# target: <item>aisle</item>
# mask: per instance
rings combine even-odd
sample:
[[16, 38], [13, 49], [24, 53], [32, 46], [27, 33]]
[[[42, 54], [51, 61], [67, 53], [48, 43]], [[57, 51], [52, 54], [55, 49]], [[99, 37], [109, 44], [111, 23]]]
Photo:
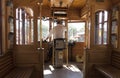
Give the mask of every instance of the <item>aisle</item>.
[[44, 72], [44, 78], [83, 78], [83, 74], [80, 69], [77, 69], [79, 68], [72, 64], [68, 66], [64, 65], [63, 66], [62, 68], [55, 68], [51, 65], [45, 65]]

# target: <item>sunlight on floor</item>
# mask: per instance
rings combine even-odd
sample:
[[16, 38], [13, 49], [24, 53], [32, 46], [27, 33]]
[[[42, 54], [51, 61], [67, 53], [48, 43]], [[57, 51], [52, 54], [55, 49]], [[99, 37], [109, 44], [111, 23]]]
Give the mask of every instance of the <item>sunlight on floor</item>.
[[63, 65], [63, 67], [74, 72], [81, 72], [76, 66], [72, 65], [66, 66], [68, 65]]
[[51, 65], [49, 65], [49, 69], [45, 69], [44, 71], [44, 75], [48, 75], [53, 73], [51, 72], [55, 70], [53, 66]]
[[[76, 72], [82, 72], [74, 65], [63, 65], [64, 68], [71, 71]], [[51, 65], [49, 65], [49, 69], [44, 70], [44, 75], [52, 74], [52, 70], [53, 71], [56, 69]]]
[[48, 75], [53, 73], [49, 70], [44, 70], [44, 75]]
[[83, 73], [77, 66], [73, 64], [68, 64], [70, 65], [63, 65], [63, 67], [59, 68], [54, 67], [53, 65], [46, 65], [44, 69], [44, 78], [83, 78]]
[[55, 70], [53, 66], [51, 65], [49, 65], [49, 67], [51, 71]]

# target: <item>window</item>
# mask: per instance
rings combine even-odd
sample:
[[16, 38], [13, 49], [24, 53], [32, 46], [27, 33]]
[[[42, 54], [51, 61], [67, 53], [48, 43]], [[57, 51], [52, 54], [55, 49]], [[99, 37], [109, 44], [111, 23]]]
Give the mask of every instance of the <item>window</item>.
[[1, 7], [1, 0], [0, 2], [0, 56], [2, 53], [2, 15], [1, 12], [2, 14], [1, 10], [2, 12]]
[[[46, 21], [42, 20], [42, 39], [44, 39], [48, 36], [49, 32], [49, 20], [44, 20]], [[40, 19], [39, 18], [37, 23], [38, 25], [38, 41], [40, 41]]]
[[97, 13], [96, 11], [95, 18], [95, 44], [100, 45], [108, 44], [107, 43], [108, 29], [108, 24], [107, 26], [108, 18], [108, 12], [106, 11], [98, 11]]
[[23, 7], [25, 8], [17, 8], [16, 11], [16, 44], [19, 45], [26, 45], [34, 43], [33, 42], [33, 31], [34, 33], [33, 29], [34, 31], [33, 24], [33, 11], [29, 8]]
[[68, 41], [73, 41], [80, 42], [84, 42], [85, 40], [85, 36], [84, 38], [85, 34], [85, 23], [83, 22], [79, 22], [75, 23], [68, 23]]

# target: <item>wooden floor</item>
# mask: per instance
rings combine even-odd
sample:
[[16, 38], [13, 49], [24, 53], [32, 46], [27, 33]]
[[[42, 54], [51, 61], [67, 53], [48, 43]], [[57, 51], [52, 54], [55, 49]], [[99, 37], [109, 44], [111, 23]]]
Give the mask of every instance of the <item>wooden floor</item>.
[[51, 65], [47, 65], [49, 64], [45, 65], [44, 70], [44, 78], [83, 78], [83, 74], [81, 70], [76, 66], [78, 65], [71, 64], [67, 66], [68, 65], [63, 65], [63, 67], [61, 68], [55, 68]]

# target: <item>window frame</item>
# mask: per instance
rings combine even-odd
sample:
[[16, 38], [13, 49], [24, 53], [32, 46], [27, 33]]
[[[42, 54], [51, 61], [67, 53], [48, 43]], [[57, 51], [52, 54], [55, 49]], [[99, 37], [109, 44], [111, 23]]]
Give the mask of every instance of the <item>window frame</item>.
[[[108, 11], [106, 10], [100, 10], [96, 12], [95, 13], [95, 45], [107, 45], [108, 43]], [[107, 25], [107, 31], [106, 32], [107, 34], [106, 39], [106, 43], [104, 43], [104, 31], [105, 29], [104, 24], [107, 23], [106, 27]], [[100, 44], [98, 38], [99, 38], [98, 34], [101, 34], [101, 41], [100, 39], [101, 43]], [[100, 21], [100, 18], [99, 13], [102, 13], [101, 23]], [[105, 12], [107, 12], [107, 20], [105, 20]], [[101, 29], [101, 33], [99, 33], [100, 29]], [[100, 27], [101, 24], [101, 28]]]
[[[16, 40], [15, 44], [18, 45], [33, 45], [34, 41], [34, 19], [31, 15], [30, 17], [30, 14], [26, 12], [24, 8], [20, 7], [16, 8], [16, 20], [15, 18], [16, 26], [15, 28], [17, 29], [15, 29], [16, 35]], [[27, 37], [23, 34], [29, 34], [28, 37]], [[31, 8], [30, 9], [33, 11]], [[27, 28], [28, 26], [28, 30]]]

